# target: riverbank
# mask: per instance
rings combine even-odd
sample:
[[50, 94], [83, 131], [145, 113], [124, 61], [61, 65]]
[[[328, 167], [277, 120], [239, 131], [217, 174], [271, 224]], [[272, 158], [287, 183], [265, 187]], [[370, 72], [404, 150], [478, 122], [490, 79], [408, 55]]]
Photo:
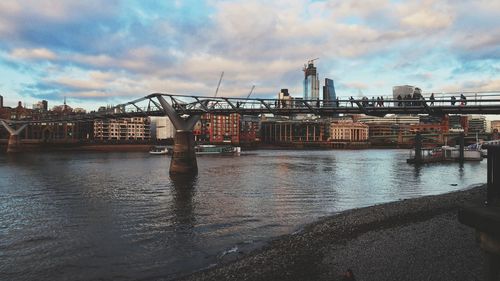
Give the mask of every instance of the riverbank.
[[[26, 144], [22, 143], [22, 152], [31, 152], [46, 151], [50, 152], [57, 151], [63, 151], [86, 152], [146, 152], [150, 151], [154, 144], [81, 144], [77, 143], [65, 144], [62, 143], [58, 144]], [[7, 149], [6, 145], [0, 145], [0, 154]]]
[[358, 280], [481, 280], [484, 266], [485, 258], [476, 241], [474, 230], [459, 223], [456, 216], [458, 208], [465, 202], [482, 202], [486, 197], [486, 187], [482, 186], [462, 191], [433, 196], [429, 196], [346, 211], [306, 226], [301, 232], [283, 236], [271, 242], [266, 246], [247, 255], [236, 261], [193, 274], [181, 280], [342, 280], [341, 274], [348, 268], [352, 269]]

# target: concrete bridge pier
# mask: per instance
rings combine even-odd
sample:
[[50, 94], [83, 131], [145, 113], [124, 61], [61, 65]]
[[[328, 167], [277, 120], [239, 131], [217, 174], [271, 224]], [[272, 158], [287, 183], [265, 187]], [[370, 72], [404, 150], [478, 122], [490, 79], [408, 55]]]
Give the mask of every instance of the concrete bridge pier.
[[19, 129], [15, 129], [8, 125], [5, 121], [1, 120], [1, 124], [6, 128], [10, 135], [9, 136], [7, 147], [7, 153], [12, 153], [19, 152], [21, 151], [21, 147], [19, 135], [22, 131], [26, 128], [27, 124], [22, 125]]
[[194, 136], [192, 131], [177, 131], [175, 135], [174, 142], [174, 148], [170, 166], [170, 174], [184, 174], [197, 173], [198, 169], [197, 164], [194, 141]]
[[176, 129], [176, 133], [174, 139], [174, 147], [170, 167], [169, 174], [196, 174], [198, 171], [195, 149], [195, 145], [193, 131], [192, 131], [195, 125], [200, 119], [201, 115], [192, 115], [186, 118], [179, 116], [173, 107], [161, 96], [157, 96], [158, 99], [166, 114]]

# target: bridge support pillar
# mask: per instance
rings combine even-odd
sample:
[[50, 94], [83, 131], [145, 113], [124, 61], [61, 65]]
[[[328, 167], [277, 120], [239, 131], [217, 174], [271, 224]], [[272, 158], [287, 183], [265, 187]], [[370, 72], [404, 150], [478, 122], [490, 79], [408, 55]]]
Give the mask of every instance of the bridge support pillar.
[[173, 153], [170, 166], [170, 174], [184, 174], [197, 173], [198, 169], [195, 151], [194, 136], [192, 131], [177, 131], [175, 135], [174, 142], [174, 146]]
[[417, 132], [415, 136], [415, 163], [418, 164], [422, 163], [422, 137], [420, 133], [421, 132]]
[[21, 147], [19, 139], [19, 135], [17, 135], [11, 134], [9, 137], [7, 147], [7, 153], [14, 153], [19, 152], [21, 151]]
[[192, 115], [186, 118], [180, 117], [170, 103], [169, 105], [161, 95], [157, 96], [157, 97], [166, 114], [176, 129], [176, 134], [174, 138], [174, 149], [169, 172], [171, 174], [196, 174], [198, 171], [195, 149], [194, 135], [192, 131], [195, 125], [200, 119], [201, 115]]
[[19, 152], [21, 151], [21, 147], [19, 135], [22, 131], [26, 128], [27, 124], [21, 126], [20, 128], [16, 129], [13, 128], [9, 125], [5, 121], [1, 120], [1, 124], [6, 128], [10, 135], [9, 136], [7, 147], [7, 153], [12, 153]]
[[464, 162], [464, 134], [462, 131], [459, 136], [459, 162], [462, 163]]

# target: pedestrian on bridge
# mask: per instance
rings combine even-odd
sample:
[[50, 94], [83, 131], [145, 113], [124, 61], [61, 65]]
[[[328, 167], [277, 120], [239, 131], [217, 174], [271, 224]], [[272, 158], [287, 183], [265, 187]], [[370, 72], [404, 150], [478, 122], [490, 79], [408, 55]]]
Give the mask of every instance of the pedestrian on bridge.
[[456, 101], [456, 99], [453, 95], [451, 98], [451, 104], [452, 106], [455, 105]]
[[353, 106], [354, 100], [355, 99], [351, 96], [349, 100], [350, 100], [351, 106], [352, 108]]
[[434, 98], [434, 93], [431, 93], [430, 100], [431, 101], [430, 106], [434, 106], [435, 96]]
[[461, 106], [466, 105], [466, 98], [462, 93], [460, 96], [461, 105], [463, 105]]

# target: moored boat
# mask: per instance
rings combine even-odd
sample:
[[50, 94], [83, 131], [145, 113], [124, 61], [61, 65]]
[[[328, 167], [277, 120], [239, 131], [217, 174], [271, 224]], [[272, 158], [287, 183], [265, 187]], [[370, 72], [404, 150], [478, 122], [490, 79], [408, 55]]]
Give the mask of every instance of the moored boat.
[[171, 154], [171, 149], [165, 146], [154, 146], [149, 152], [150, 154], [155, 155], [160, 155]]
[[195, 152], [197, 155], [216, 154], [237, 154], [241, 152], [241, 148], [240, 147], [236, 147], [229, 145], [198, 145], [196, 146], [195, 147]]

